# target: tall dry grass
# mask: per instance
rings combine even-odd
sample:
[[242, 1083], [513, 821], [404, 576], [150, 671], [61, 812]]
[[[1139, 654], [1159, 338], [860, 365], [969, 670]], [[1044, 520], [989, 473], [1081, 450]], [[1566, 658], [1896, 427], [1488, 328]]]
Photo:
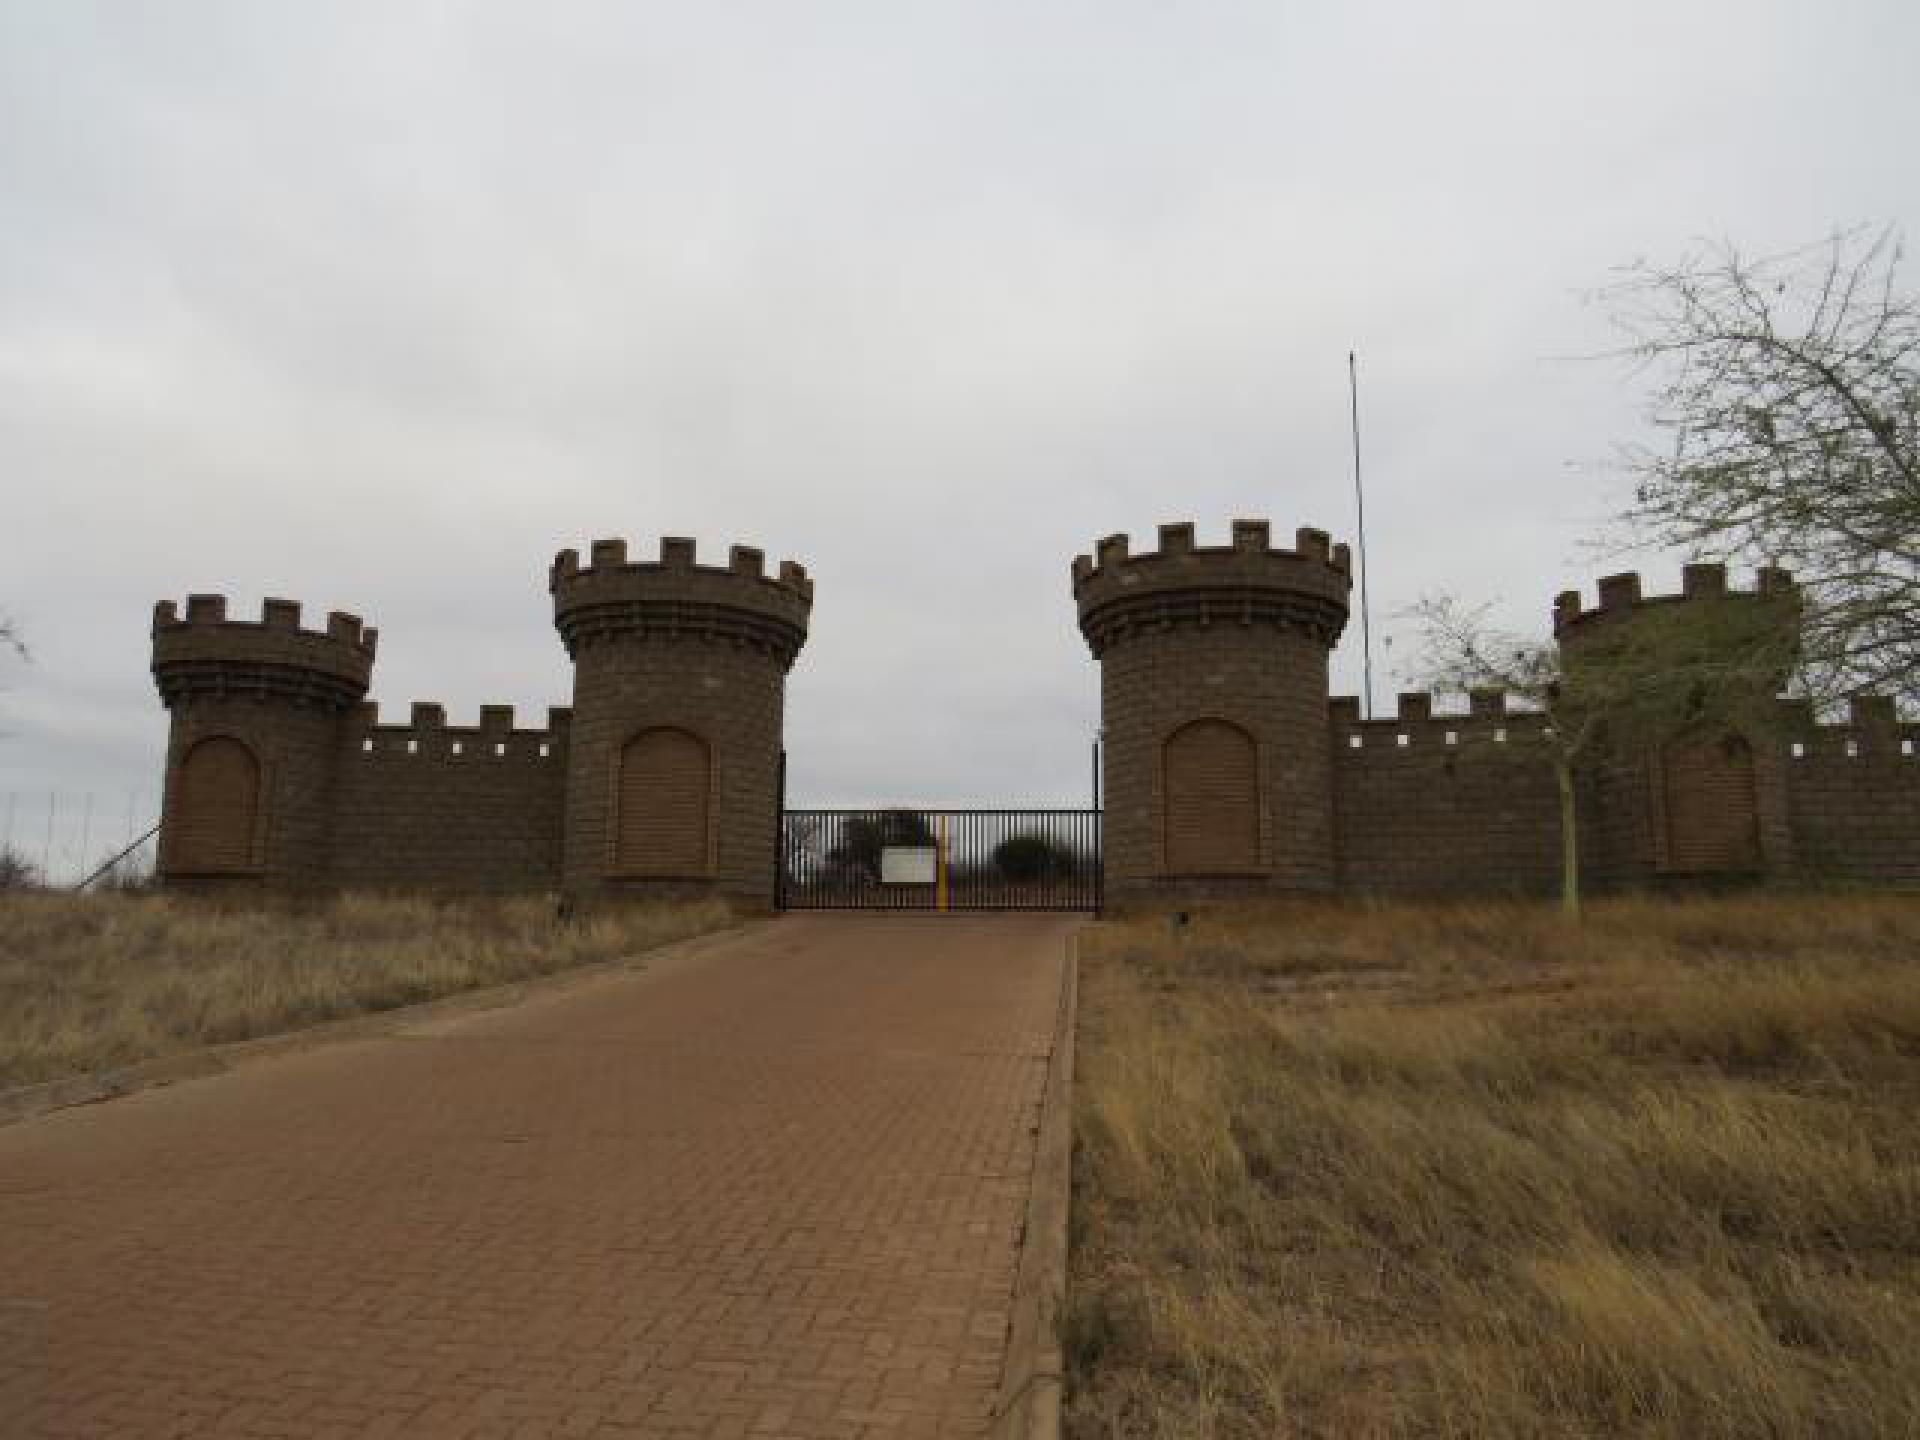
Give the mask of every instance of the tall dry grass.
[[1065, 1332], [1072, 1368], [1071, 1432], [1080, 1436], [1908, 1436], [1920, 1434], [1920, 904], [1896, 898], [1600, 904], [1583, 927], [1525, 905], [1357, 910], [1318, 906], [1202, 917], [1182, 935], [1159, 919], [1095, 927], [1084, 943], [1073, 1252]]
[[447, 901], [351, 894], [307, 910], [222, 908], [161, 895], [0, 894], [0, 1088], [131, 1063], [191, 1048], [270, 1034], [637, 953], [733, 922], [730, 910], [719, 901], [628, 908], [560, 926], [543, 898]]

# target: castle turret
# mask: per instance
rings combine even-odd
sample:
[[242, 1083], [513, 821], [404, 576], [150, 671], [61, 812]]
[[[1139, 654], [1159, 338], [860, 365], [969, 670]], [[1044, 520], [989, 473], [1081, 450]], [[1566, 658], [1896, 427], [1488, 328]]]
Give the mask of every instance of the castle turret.
[[1273, 548], [1266, 521], [1240, 520], [1228, 546], [1197, 546], [1192, 524], [1161, 525], [1158, 551], [1132, 556], [1126, 535], [1110, 536], [1072, 566], [1081, 630], [1100, 665], [1105, 756], [1105, 852], [1108, 893], [1116, 900], [1328, 890], [1334, 877], [1327, 658], [1348, 617], [1349, 553], [1318, 529], [1300, 529], [1293, 550]]
[[1632, 695], [1583, 764], [1584, 867], [1594, 881], [1609, 886], [1739, 879], [1784, 871], [1792, 863], [1780, 743], [1768, 731], [1777, 713], [1775, 698], [1789, 676], [1800, 624], [1799, 593], [1785, 570], [1762, 568], [1752, 590], [1730, 590], [1722, 564], [1687, 564], [1680, 594], [1645, 595], [1637, 572], [1606, 576], [1598, 584], [1598, 606], [1584, 607], [1578, 591], [1561, 592], [1554, 603], [1554, 628], [1565, 670], [1576, 677], [1585, 666], [1600, 673], [1602, 688], [1629, 687]]
[[229, 621], [222, 595], [189, 595], [183, 619], [172, 600], [155, 605], [152, 633], [152, 673], [171, 716], [158, 863], [162, 880], [205, 888], [314, 885], [324, 879], [337, 752], [344, 718], [367, 692], [378, 634], [345, 612], [330, 612], [324, 631], [301, 629], [299, 603], [268, 598], [258, 621]]
[[725, 568], [698, 565], [692, 539], [664, 538], [656, 562], [629, 562], [624, 540], [596, 540], [585, 568], [574, 550], [560, 551], [550, 571], [555, 623], [575, 666], [562, 870], [564, 888], [581, 899], [620, 894], [721, 894], [758, 906], [772, 903], [785, 678], [806, 638], [813, 591], [804, 568], [788, 561], [769, 577], [761, 550], [735, 545]]

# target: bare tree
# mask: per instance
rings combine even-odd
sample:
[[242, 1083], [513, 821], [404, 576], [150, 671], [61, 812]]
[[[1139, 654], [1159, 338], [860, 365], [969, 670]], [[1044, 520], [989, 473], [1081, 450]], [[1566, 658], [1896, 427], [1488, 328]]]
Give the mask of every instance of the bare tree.
[[1648, 413], [1671, 440], [1665, 448], [1631, 447], [1624, 458], [1636, 487], [1627, 518], [1643, 537], [1707, 558], [1786, 565], [1799, 576], [1805, 599], [1802, 681], [1819, 700], [1872, 690], [1920, 702], [1920, 303], [1897, 287], [1902, 248], [1896, 232], [1853, 230], [1808, 249], [1755, 261], [1726, 244], [1703, 249], [1671, 265], [1637, 264], [1600, 297], [1629, 340], [1625, 353], [1657, 376]]
[[[30, 658], [30, 653], [24, 641], [18, 624], [5, 615], [0, 613], [0, 657], [4, 657], [9, 651], [17, 659], [24, 661]], [[0, 737], [7, 733], [0, 729]]]
[[0, 892], [44, 889], [44, 881], [40, 868], [17, 850], [5, 849], [0, 851]]
[[1487, 606], [1468, 606], [1445, 594], [1424, 598], [1406, 613], [1416, 623], [1423, 660], [1414, 677], [1429, 690], [1448, 695], [1496, 689], [1543, 715], [1543, 725], [1517, 728], [1499, 752], [1514, 762], [1547, 763], [1554, 772], [1558, 801], [1562, 907], [1571, 918], [1581, 915], [1578, 771], [1608, 746], [1644, 751], [1698, 725], [1755, 728], [1766, 723], [1768, 707], [1792, 664], [1794, 591], [1784, 587], [1769, 595], [1739, 594], [1636, 609], [1621, 617], [1595, 616], [1575, 644], [1505, 633], [1489, 626]]

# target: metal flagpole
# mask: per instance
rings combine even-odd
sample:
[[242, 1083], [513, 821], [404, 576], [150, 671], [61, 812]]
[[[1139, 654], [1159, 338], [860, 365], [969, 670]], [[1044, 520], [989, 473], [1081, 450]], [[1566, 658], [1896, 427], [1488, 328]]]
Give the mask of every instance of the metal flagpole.
[[1355, 491], [1363, 647], [1363, 680], [1365, 716], [1371, 720], [1373, 709], [1370, 630], [1370, 610], [1368, 590], [1367, 552], [1357, 398], [1357, 359], [1354, 351], [1349, 351], [1350, 409]]

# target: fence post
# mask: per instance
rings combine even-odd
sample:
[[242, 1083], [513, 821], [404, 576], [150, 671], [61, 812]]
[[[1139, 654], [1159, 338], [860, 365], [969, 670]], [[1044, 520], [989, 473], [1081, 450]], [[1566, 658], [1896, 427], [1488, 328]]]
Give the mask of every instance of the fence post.
[[937, 910], [944, 914], [949, 908], [948, 844], [948, 817], [943, 814], [939, 818], [939, 827], [936, 839]]
[[787, 870], [785, 819], [785, 805], [787, 770], [787, 753], [783, 748], [779, 754], [773, 822], [774, 906], [777, 911], [785, 909]]

